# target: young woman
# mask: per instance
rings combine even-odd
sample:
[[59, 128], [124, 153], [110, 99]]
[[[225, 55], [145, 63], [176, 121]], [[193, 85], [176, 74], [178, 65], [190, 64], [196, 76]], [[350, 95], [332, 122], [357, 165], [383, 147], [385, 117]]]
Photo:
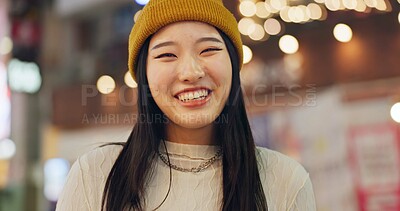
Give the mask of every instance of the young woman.
[[144, 8], [131, 33], [129, 43], [129, 68], [138, 82], [138, 120], [126, 143], [103, 146], [79, 158], [73, 166], [57, 206], [57, 210], [104, 210], [109, 211], [132, 210], [236, 210], [244, 211], [265, 210], [275, 211], [288, 210], [316, 211], [312, 186], [308, 174], [300, 164], [278, 152], [255, 147], [247, 117], [240, 85], [239, 74], [242, 62], [242, 45], [235, 18], [223, 5], [221, 0], [151, 0]]

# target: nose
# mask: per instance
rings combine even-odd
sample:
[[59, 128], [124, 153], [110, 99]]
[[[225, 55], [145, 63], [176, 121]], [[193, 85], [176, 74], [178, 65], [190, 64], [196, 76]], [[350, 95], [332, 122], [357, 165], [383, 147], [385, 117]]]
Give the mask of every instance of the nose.
[[205, 72], [202, 66], [199, 61], [195, 58], [191, 56], [186, 56], [188, 57], [183, 58], [180, 64], [179, 73], [179, 80], [183, 82], [187, 82], [191, 83], [195, 82], [199, 80], [205, 76]]

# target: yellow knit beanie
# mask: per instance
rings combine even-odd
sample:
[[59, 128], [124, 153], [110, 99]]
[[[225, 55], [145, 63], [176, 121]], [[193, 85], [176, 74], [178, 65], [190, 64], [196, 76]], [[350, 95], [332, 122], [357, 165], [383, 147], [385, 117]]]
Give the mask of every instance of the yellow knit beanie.
[[171, 23], [182, 21], [198, 21], [210, 24], [224, 32], [232, 41], [238, 53], [240, 65], [242, 65], [243, 60], [242, 43], [236, 20], [232, 13], [224, 7], [222, 0], [150, 0], [148, 4], [144, 7], [131, 31], [129, 38], [129, 50], [128, 67], [131, 74], [135, 79], [135, 64], [136, 64], [139, 51], [146, 39], [163, 27]]

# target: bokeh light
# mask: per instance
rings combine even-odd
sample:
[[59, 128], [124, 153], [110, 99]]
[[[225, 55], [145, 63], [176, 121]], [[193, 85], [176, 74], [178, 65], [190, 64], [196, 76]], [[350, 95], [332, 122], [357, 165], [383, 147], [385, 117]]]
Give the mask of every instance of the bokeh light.
[[249, 18], [243, 18], [238, 22], [238, 26], [240, 33], [244, 35], [248, 35], [252, 33], [255, 29], [254, 23], [253, 19]]
[[265, 0], [264, 5], [268, 12], [273, 13], [277, 13], [280, 11], [275, 8], [271, 6], [270, 1], [271, 0]]
[[134, 22], [136, 23], [138, 18], [139, 18], [140, 13], [141, 15], [142, 10], [140, 10], [136, 12], [134, 16]]
[[116, 85], [114, 79], [111, 77], [107, 75], [104, 75], [100, 77], [97, 82], [97, 89], [98, 89], [100, 93], [104, 94], [108, 94], [114, 91]]
[[390, 111], [391, 118], [396, 122], [400, 123], [400, 102], [395, 103], [391, 108]]
[[386, 11], [388, 8], [384, 0], [376, 0], [377, 4], [376, 5], [376, 9], [380, 10], [381, 11]]
[[246, 17], [251, 17], [255, 15], [257, 10], [255, 3], [251, 1], [242, 1], [239, 6], [239, 10], [242, 15]]
[[400, 22], [400, 13], [399, 11], [398, 18], [399, 24]]
[[3, 37], [0, 41], [0, 55], [4, 55], [9, 54], [12, 50], [13, 46], [13, 42], [12, 42], [11, 38], [7, 37]]
[[340, 8], [341, 4], [339, 0], [326, 0], [325, 3], [326, 8], [329, 10], [334, 11], [338, 11]]
[[17, 59], [12, 59], [8, 66], [9, 78], [9, 82], [10, 86], [13, 91], [31, 93], [36, 93], [40, 88], [42, 83], [42, 79], [39, 67], [36, 63], [32, 62], [24, 62]]
[[335, 26], [333, 32], [334, 36], [338, 41], [343, 42], [349, 42], [352, 38], [353, 33], [352, 32], [351, 28], [348, 25], [340, 23]]
[[145, 5], [150, 1], [148, 0], [135, 0], [137, 4], [141, 5]]
[[286, 22], [291, 22], [291, 21], [288, 15], [288, 10], [289, 12], [290, 7], [286, 7], [282, 9], [279, 14], [282, 20]]
[[367, 8], [367, 7], [364, 1], [362, 0], [357, 0], [357, 5], [355, 9], [357, 12], [365, 12]]
[[357, 0], [343, 0], [342, 2], [344, 7], [351, 10], [356, 8], [358, 3], [357, 4]]
[[296, 38], [290, 35], [285, 35], [281, 37], [279, 41], [279, 46], [282, 51], [287, 54], [292, 54], [297, 52], [299, 48], [299, 44]]
[[51, 201], [57, 201], [65, 183], [68, 174], [69, 168], [69, 163], [67, 160], [60, 158], [54, 158], [46, 161], [44, 165], [44, 194], [47, 199]]
[[260, 18], [266, 18], [270, 16], [271, 14], [267, 9], [265, 6], [265, 2], [257, 2], [256, 5], [256, 15]]
[[288, 11], [288, 16], [290, 21], [296, 23], [300, 23], [305, 22], [309, 20], [309, 18], [306, 13], [307, 7], [303, 5], [299, 5], [301, 6], [290, 7]]
[[16, 150], [16, 146], [14, 142], [12, 140], [8, 139], [3, 139], [1, 140], [0, 141], [0, 160], [4, 160], [12, 158], [15, 154]]
[[276, 35], [280, 33], [282, 29], [281, 25], [278, 20], [277, 20], [273, 18], [268, 18], [264, 23], [264, 28], [266, 32], [270, 35]]
[[253, 25], [255, 26], [254, 30], [250, 35], [249, 33], [249, 37], [253, 40], [258, 41], [263, 39], [265, 35], [265, 32], [263, 26], [262, 26], [258, 24]]
[[287, 7], [287, 3], [286, 0], [270, 0], [270, 4], [272, 8], [278, 11], [279, 11], [285, 7], [286, 5]]
[[252, 51], [248, 46], [244, 45], [243, 46], [243, 63], [245, 64], [249, 63], [252, 59], [253, 55]]
[[127, 71], [124, 77], [124, 82], [125, 80], [126, 85], [132, 88], [137, 88], [137, 84], [133, 79], [129, 71]]
[[320, 19], [322, 16], [322, 11], [321, 7], [317, 4], [313, 3], [311, 3], [307, 5], [307, 11], [308, 15], [311, 19], [316, 20]]
[[374, 8], [376, 7], [378, 2], [376, 1], [378, 0], [364, 0], [365, 4], [369, 7]]
[[302, 12], [303, 16], [302, 17], [301, 22], [307, 22], [311, 19], [309, 14], [308, 12], [308, 8], [304, 5], [299, 5], [298, 7]]

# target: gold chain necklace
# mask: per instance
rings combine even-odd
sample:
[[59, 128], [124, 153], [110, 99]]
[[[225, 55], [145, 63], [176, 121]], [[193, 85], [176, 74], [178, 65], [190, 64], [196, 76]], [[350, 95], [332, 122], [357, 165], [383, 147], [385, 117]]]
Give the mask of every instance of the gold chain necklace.
[[158, 151], [157, 152], [161, 160], [168, 166], [175, 170], [183, 172], [188, 172], [197, 173], [203, 171], [213, 164], [213, 163], [221, 157], [222, 153], [222, 148], [220, 148], [213, 157], [212, 157], [201, 163], [198, 167], [188, 168], [184, 168], [170, 163], [168, 158], [167, 158]]

